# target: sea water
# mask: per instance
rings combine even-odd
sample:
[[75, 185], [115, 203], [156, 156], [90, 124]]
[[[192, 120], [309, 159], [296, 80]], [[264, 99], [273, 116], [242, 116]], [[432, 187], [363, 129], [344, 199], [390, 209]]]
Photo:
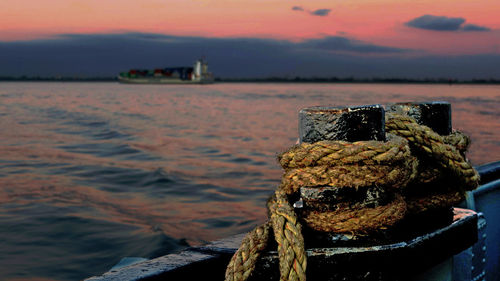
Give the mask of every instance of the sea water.
[[234, 83], [207, 85], [124, 85], [113, 83], [9, 83], [0, 83], [0, 275], [2, 280], [77, 280], [105, 272], [124, 257], [131, 256], [151, 258], [249, 230], [266, 219], [265, 201], [279, 183], [282, 172], [275, 155], [294, 144], [298, 136], [298, 112], [302, 107], [356, 105], [414, 101], [449, 101], [452, 105], [453, 127], [470, 135], [473, 141], [468, 156], [474, 165], [500, 160], [500, 85], [362, 84], [270, 84]]

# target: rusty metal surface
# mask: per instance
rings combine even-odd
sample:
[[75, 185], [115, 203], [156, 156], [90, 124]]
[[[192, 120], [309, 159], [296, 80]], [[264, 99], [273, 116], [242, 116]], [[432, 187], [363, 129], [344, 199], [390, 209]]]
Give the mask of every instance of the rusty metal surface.
[[85, 281], [116, 281], [161, 280], [190, 280], [201, 277], [205, 280], [223, 280], [226, 267], [231, 257], [234, 253], [238, 249], [245, 234], [240, 234], [226, 238], [214, 241], [199, 247], [191, 247], [179, 253], [166, 255], [161, 257], [149, 260], [107, 272], [101, 276], [97, 276], [86, 279]]
[[339, 140], [348, 141], [373, 140], [385, 140], [385, 111], [381, 105], [366, 105], [368, 106], [344, 107], [312, 107], [302, 109], [299, 113], [299, 138], [300, 142], [312, 143], [322, 140]]
[[427, 126], [440, 135], [449, 135], [452, 131], [452, 126], [451, 107], [450, 103], [442, 101], [436, 101], [432, 102], [414, 102], [398, 103], [387, 105], [386, 108], [387, 112], [393, 112], [407, 115], [415, 119], [419, 124]]
[[199, 247], [193, 248], [197, 251], [206, 253], [215, 254], [228, 254], [233, 255], [239, 247], [242, 241], [246, 234], [245, 232], [241, 234], [235, 235], [227, 238], [211, 242], [205, 245]]
[[206, 263], [215, 258], [214, 256], [194, 251], [187, 250], [177, 254], [172, 254], [121, 268], [116, 270], [112, 270], [106, 273], [101, 276], [93, 277], [85, 280], [88, 281], [124, 281], [147, 280], [154, 280], [154, 278], [159, 278], [166, 273], [174, 275], [175, 271], [183, 267], [200, 265]]
[[[432, 266], [473, 245], [477, 238], [477, 214], [471, 210], [457, 209], [455, 221], [449, 225], [426, 234], [407, 240], [389, 244], [353, 247], [307, 248], [308, 262], [308, 280], [407, 280], [408, 274], [415, 274], [423, 272]], [[125, 281], [140, 280], [193, 280], [200, 277], [206, 280], [223, 280], [225, 269], [231, 256], [239, 246], [243, 235], [239, 235], [224, 239], [202, 246], [190, 248], [180, 253], [165, 256], [105, 273], [104, 275], [87, 279], [87, 281], [102, 281], [121, 280]], [[251, 280], [279, 280], [278, 256], [275, 251], [266, 252], [259, 262]]]
[[[408, 280], [408, 276], [420, 273], [473, 245], [477, 239], [477, 214], [469, 210], [460, 210], [456, 220], [450, 225], [406, 241], [382, 245], [375, 245], [364, 247], [339, 247], [307, 249], [308, 261], [307, 280]], [[270, 252], [258, 262], [258, 267], [251, 280], [279, 280], [278, 258], [276, 252]]]
[[387, 203], [388, 199], [392, 199], [392, 195], [385, 189], [377, 186], [361, 187], [356, 188], [348, 187], [319, 186], [321, 187], [300, 187], [300, 196], [303, 201], [303, 208], [317, 208], [329, 204], [333, 207], [340, 202], [355, 202], [363, 206], [373, 208]]

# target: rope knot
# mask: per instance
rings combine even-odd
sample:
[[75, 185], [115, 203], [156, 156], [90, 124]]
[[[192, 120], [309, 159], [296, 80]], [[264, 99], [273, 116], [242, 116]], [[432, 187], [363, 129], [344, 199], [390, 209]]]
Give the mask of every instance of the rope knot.
[[[404, 219], [407, 213], [417, 213], [436, 208], [449, 207], [463, 199], [465, 191], [478, 187], [479, 177], [465, 157], [465, 152], [470, 143], [470, 138], [457, 131], [443, 137], [434, 132], [428, 127], [418, 124], [412, 117], [388, 113], [386, 119], [387, 141], [359, 141], [355, 142], [335, 141], [322, 141], [297, 145], [278, 155], [278, 160], [284, 170], [281, 183], [268, 203], [270, 220], [253, 230], [244, 238], [240, 247], [231, 260], [226, 271], [226, 280], [247, 280], [255, 266], [258, 257], [267, 247], [271, 227], [278, 246], [278, 250], [281, 280], [306, 280], [307, 259], [302, 232], [302, 224], [317, 231], [329, 232], [359, 236], [370, 235], [381, 230], [387, 230]], [[298, 197], [300, 188], [321, 188], [334, 190], [335, 197], [326, 202], [311, 202], [312, 207], [302, 209], [299, 217], [289, 202], [289, 197]], [[443, 178], [456, 184], [442, 184]], [[440, 186], [447, 186], [444, 190]]]

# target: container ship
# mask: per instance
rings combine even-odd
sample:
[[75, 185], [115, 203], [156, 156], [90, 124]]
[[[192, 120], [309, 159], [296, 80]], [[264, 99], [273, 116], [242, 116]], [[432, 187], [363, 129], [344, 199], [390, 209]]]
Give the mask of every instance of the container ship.
[[194, 63], [193, 67], [174, 67], [160, 68], [149, 70], [132, 69], [127, 72], [121, 72], [118, 77], [118, 81], [122, 83], [145, 84], [209, 84], [215, 82], [212, 73], [208, 72], [208, 63], [203, 59], [199, 59]]

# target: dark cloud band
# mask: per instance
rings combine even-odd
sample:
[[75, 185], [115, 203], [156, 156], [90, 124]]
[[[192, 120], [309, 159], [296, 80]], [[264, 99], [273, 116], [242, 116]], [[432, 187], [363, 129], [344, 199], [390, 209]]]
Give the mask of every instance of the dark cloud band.
[[331, 11], [331, 9], [319, 9], [309, 12], [313, 15], [318, 16], [327, 16]]
[[299, 6], [293, 6], [292, 9], [294, 11], [306, 12], [314, 16], [319, 16], [324, 17], [329, 15], [331, 11], [331, 9], [318, 9], [311, 11], [306, 11], [303, 7]]
[[452, 31], [459, 30], [461, 26], [466, 20], [463, 18], [454, 18], [442, 16], [424, 15], [414, 19], [406, 23], [407, 26], [417, 28], [430, 30], [441, 31]]
[[466, 56], [405, 56], [413, 50], [377, 45], [341, 36], [333, 36], [296, 42], [282, 40], [251, 38], [215, 38], [172, 36], [161, 34], [139, 33], [125, 33], [123, 34], [67, 34], [51, 39], [11, 42], [0, 42], [0, 60], [2, 64], [0, 76], [51, 76], [108, 77], [133, 68], [149, 68], [189, 65], [200, 56], [204, 55], [209, 59], [211, 69], [217, 77], [265, 77], [274, 76], [333, 77], [397, 77], [410, 78], [441, 77], [465, 79], [478, 78], [500, 78], [500, 55]]
[[424, 15], [406, 22], [407, 26], [415, 28], [436, 31], [487, 31], [491, 30], [489, 28], [472, 24], [463, 24], [467, 21], [463, 18], [459, 17], [433, 16], [435, 15]]
[[376, 45], [363, 42], [358, 40], [354, 40], [346, 37], [336, 36], [329, 36], [319, 39], [311, 39], [298, 44], [298, 46], [306, 48], [317, 49], [317, 50], [336, 51], [354, 53], [362, 53], [366, 54], [370, 53], [372, 54], [376, 53], [380, 54], [385, 53], [401, 53], [410, 52], [413, 50]]
[[491, 31], [491, 29], [490, 28], [477, 25], [473, 24], [465, 24], [462, 28], [463, 31]]

